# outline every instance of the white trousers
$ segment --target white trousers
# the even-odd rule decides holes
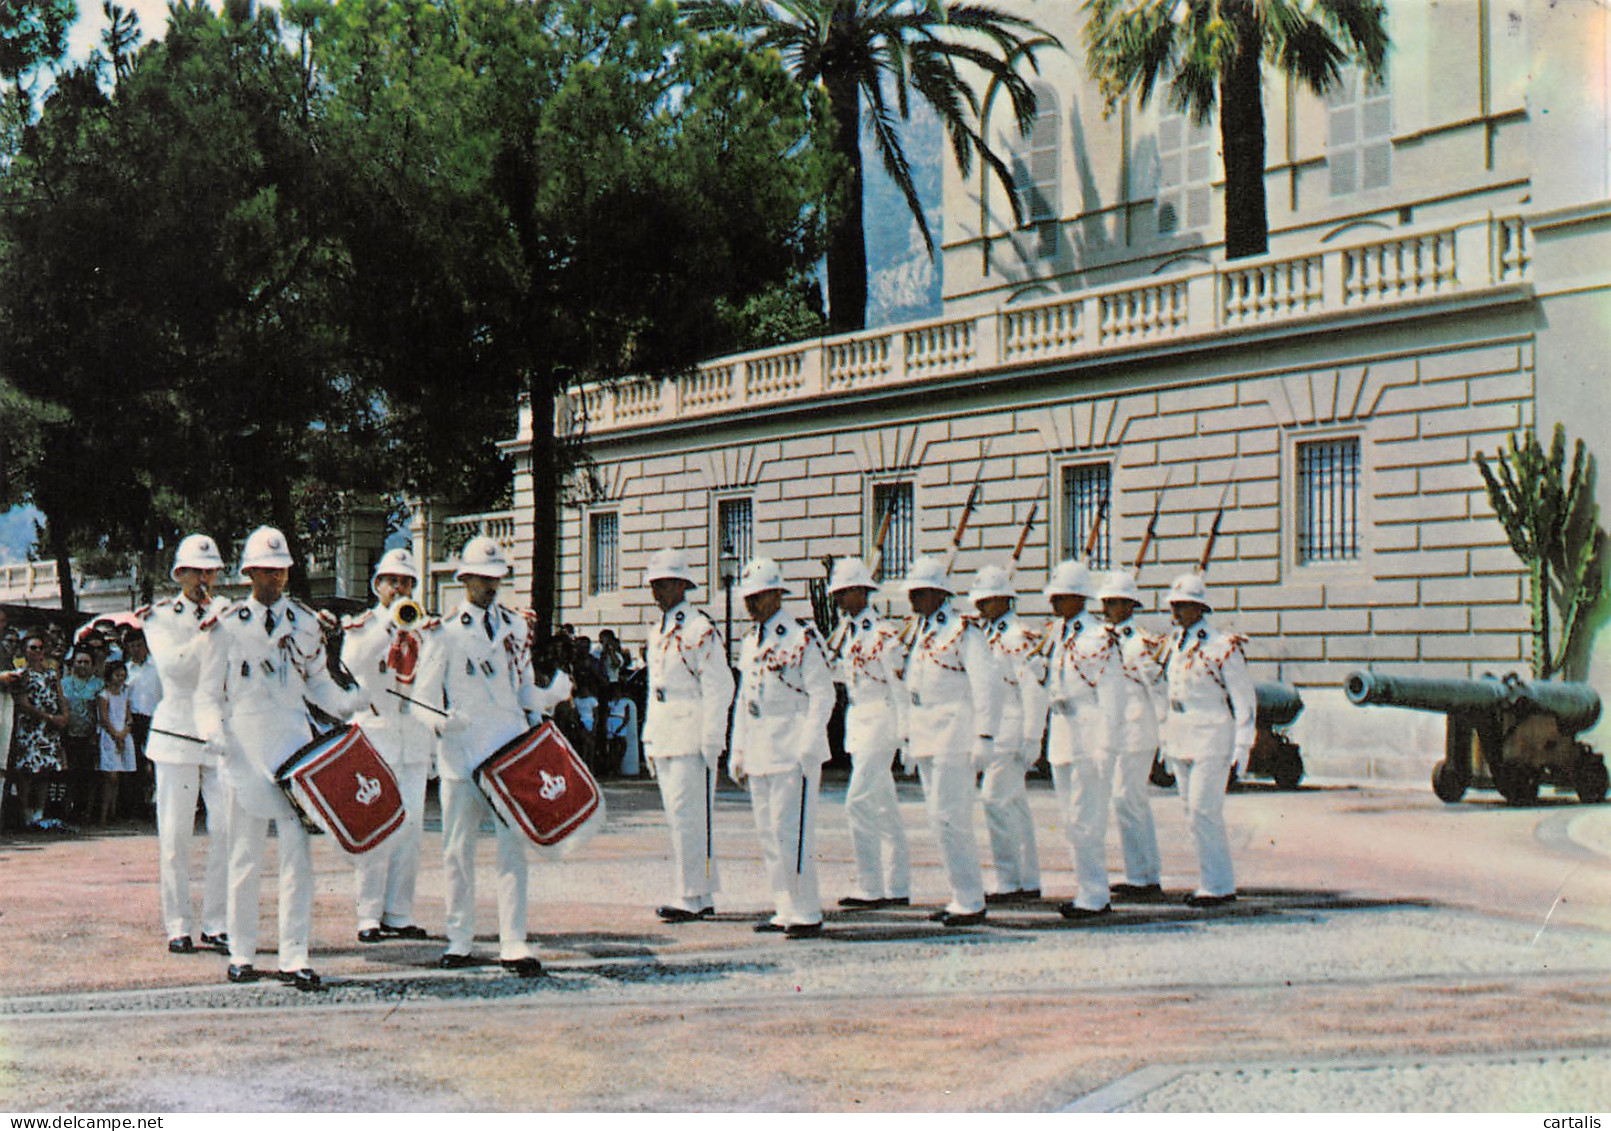
[[[822,766],[814,766],[804,770],[787,770],[779,774],[749,774],[750,808],[755,818],[755,833],[761,842],[761,861],[766,867],[766,884],[772,890],[773,922],[786,927],[792,923],[822,923],[822,898],[817,889],[817,786],[822,778]]]
[[[405,811],[404,822],[388,839],[375,849],[354,857],[355,871],[357,924],[360,931],[381,926],[399,927],[412,925],[417,882],[429,762],[394,765],[393,771],[398,781]]]
[[[1087,910],[1098,910],[1109,905],[1109,882],[1106,858],[1106,830],[1115,772],[1114,758],[1100,753],[1082,754],[1076,757],[1071,765],[1060,769],[1067,783],[1066,830],[1073,849],[1077,884],[1074,905]],[[1060,768],[1054,766],[1054,785]]]
[[[713,894],[720,886],[714,852],[712,817],[716,784],[716,771],[708,766],[701,755],[654,758],[655,772],[671,837],[675,896],[670,904],[692,912],[713,906]]]
[[[903,898],[910,896],[910,860],[908,843],[899,811],[897,793],[891,770],[895,754],[893,749],[880,754],[852,753],[852,768],[844,803],[856,863],[859,897],[865,899]]]
[[[1193,835],[1199,863],[1199,879],[1196,894],[1210,896],[1233,895],[1236,887],[1223,809],[1231,758],[1228,754],[1185,761],[1170,760],[1170,767],[1177,779],[1177,785]]]
[[[155,763],[159,852],[159,883],[161,907],[166,933],[170,939],[194,934],[190,883],[197,793],[205,803],[208,839],[200,921],[202,934],[215,935],[225,932],[230,854],[229,818],[233,801],[216,767],[197,764]]]
[[[259,931],[261,881],[270,821],[276,825],[279,882],[278,905],[278,967],[282,972],[308,968],[313,896],[313,877],[309,836],[298,820],[259,817],[234,804],[229,816],[230,846],[228,908],[227,914],[231,964],[255,965]]]
[[[1123,852],[1126,882],[1136,885],[1148,885],[1160,883],[1161,862],[1148,791],[1149,779],[1155,753],[1147,751],[1122,753],[1117,756],[1113,803]]]
[[[984,909],[984,891],[973,822],[973,808],[977,793],[972,762],[966,753],[918,757],[917,762],[925,796],[925,810],[931,828],[939,844],[951,894],[946,910],[954,914],[970,914]]]
[[[476,850],[482,823],[491,819],[495,828],[498,917],[501,961],[533,956],[527,941],[528,903],[527,899],[528,863],[525,838],[518,831],[499,822],[478,787],[471,780],[443,777],[440,782],[443,819],[443,845],[445,872],[447,953],[467,956],[473,950],[476,903]]]
[[[1025,776],[1028,767],[1015,755],[1005,754],[993,757],[984,765],[980,785],[980,795],[985,815],[997,891],[1006,893],[1040,889],[1040,872],[1033,822],[1029,806]]]

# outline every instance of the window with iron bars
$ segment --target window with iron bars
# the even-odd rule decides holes
[[[1351,561],[1360,558],[1359,492],[1360,488],[1360,442],[1356,436],[1299,443],[1296,448],[1297,481],[1296,558],[1298,564]]]
[[[912,483],[903,481],[880,483],[873,485],[872,508],[874,537],[888,513],[889,521],[882,546],[880,580],[891,580],[905,578],[915,556],[915,518]]]
[[[735,574],[753,557],[753,511],[751,497],[731,497],[718,499],[717,530],[718,563],[722,557],[731,558],[735,563]],[[718,585],[723,580],[718,577]]]
[[[1062,513],[1062,557],[1066,559],[1081,558],[1091,529],[1111,493],[1111,467],[1107,462],[1069,465],[1063,468]],[[1111,503],[1110,510],[1103,520],[1089,564],[1093,568],[1110,569]]]
[[[589,593],[595,595],[606,592],[615,592],[619,587],[618,565],[619,531],[618,514],[613,511],[592,513],[589,517]]]

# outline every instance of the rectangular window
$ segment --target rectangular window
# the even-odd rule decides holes
[[[1210,225],[1216,131],[1212,123],[1195,124],[1188,115],[1167,110],[1158,122],[1158,158],[1159,162],[1157,227],[1160,236],[1202,229]]]
[[[1023,225],[1035,230],[1035,255],[1043,258],[1055,255],[1057,250],[1058,219],[1061,211],[1060,192],[1060,117],[1056,93],[1049,85],[1038,83],[1033,87],[1038,107],[1029,135],[1021,140],[1013,162],[1013,172]]]
[[[613,511],[592,513],[589,517],[589,566],[588,585],[589,593],[595,595],[619,589],[618,565],[619,529],[618,514]]]
[[[915,554],[915,518],[912,483],[908,482],[876,483],[873,488],[873,538],[883,525],[886,514],[890,517],[881,550],[880,580],[900,579],[906,576]]]
[[[754,555],[752,499],[748,497],[730,497],[718,499],[717,532],[717,583],[721,584],[721,563],[724,559],[732,562],[734,580],[745,565]]]
[[[1327,158],[1330,169],[1331,196],[1344,196],[1385,187],[1391,183],[1391,149],[1392,109],[1390,93],[1386,81],[1372,82],[1357,67],[1344,70],[1338,82],[1325,96],[1327,111]]]
[[[1088,566],[1100,569],[1110,569],[1110,532],[1112,524],[1111,498],[1111,466],[1105,462],[1065,466],[1063,470],[1063,519],[1062,558],[1067,559],[1083,559],[1085,546],[1098,515],[1106,505],[1109,511],[1105,514]]]
[[[1360,443],[1357,436],[1300,443],[1296,446],[1297,481],[1296,560],[1300,564],[1358,560],[1360,554],[1359,492],[1360,488]]]

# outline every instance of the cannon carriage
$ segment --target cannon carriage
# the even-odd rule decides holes
[[[1457,803],[1484,776],[1509,804],[1531,804],[1544,784],[1573,789],[1583,803],[1598,803],[1606,798],[1609,777],[1603,758],[1575,736],[1595,725],[1602,707],[1598,693],[1583,683],[1522,680],[1514,675],[1467,680],[1435,679],[1354,671],[1345,682],[1345,695],[1356,705],[1384,705],[1440,713],[1446,717],[1445,753],[1432,772],[1433,792],[1446,803]]]

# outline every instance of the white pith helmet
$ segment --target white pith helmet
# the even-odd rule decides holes
[[[498,542],[488,536],[477,536],[466,543],[460,554],[460,562],[454,575],[457,580],[471,575],[501,580],[509,572],[510,564],[502,547]]]
[[[1171,605],[1179,603],[1193,603],[1203,606],[1204,610],[1213,611],[1208,598],[1205,581],[1202,575],[1194,571],[1177,576],[1172,583],[1167,598],[1167,603]]]
[[[919,589],[935,589],[950,595],[956,592],[948,577],[944,563],[936,556],[919,557],[911,566],[903,584],[904,592],[908,594]]]
[[[746,598],[770,591],[788,592],[788,588],[783,578],[781,568],[775,560],[763,557],[753,559],[746,564],[739,580],[738,593],[741,598]]]
[[[867,565],[861,558],[840,558],[835,562],[828,590],[830,594],[853,588],[876,590],[879,586],[873,579]]]
[[[645,572],[645,585],[658,580],[682,580],[692,587],[697,587],[698,582],[690,567],[684,551],[673,549],[663,549],[654,552],[650,557]]]
[[[1135,577],[1129,571],[1115,570],[1106,575],[1096,595],[1098,600],[1117,599],[1128,599],[1141,606],[1144,602]]]
[[[1008,570],[999,566],[987,566],[982,568],[975,574],[973,584],[968,594],[968,599],[975,603],[993,598],[1015,598],[1016,594]]]
[[[384,553],[374,568],[370,587],[372,592],[379,596],[375,585],[382,576],[406,577],[415,581],[416,585],[420,583],[421,577],[411,550],[405,547],[397,547]]]
[[[253,531],[246,540],[242,554],[241,567],[242,571],[253,568],[289,568],[294,564],[285,535],[278,528],[263,526]]]
[[[170,579],[177,581],[179,569],[191,568],[199,570],[222,569],[224,565],[216,543],[210,536],[198,533],[186,536],[180,543],[176,551],[173,566],[170,572]]]
[[[1054,568],[1043,593],[1049,598],[1060,596],[1079,596],[1091,599],[1095,592],[1094,580],[1088,567],[1078,560],[1069,559],[1060,563]]]

